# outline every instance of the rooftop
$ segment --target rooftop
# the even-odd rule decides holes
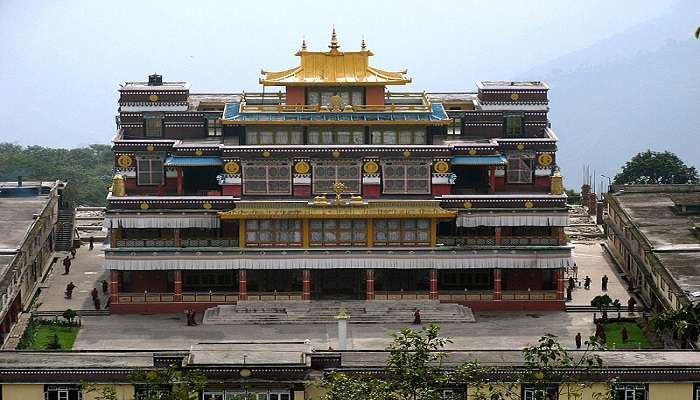
[[[495,90],[548,90],[549,86],[545,83],[540,81],[478,81],[476,84],[479,89],[482,90],[486,89]]]
[[[188,82],[182,81],[167,82],[163,82],[157,85],[149,85],[149,82],[145,81],[139,82],[125,82],[120,85],[119,90],[120,92],[129,91],[188,91],[192,85]]]

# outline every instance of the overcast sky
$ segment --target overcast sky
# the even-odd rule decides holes
[[[163,74],[165,80],[188,80],[195,92],[234,92],[261,89],[257,85],[260,69],[285,69],[296,65],[294,54],[304,36],[311,50],[327,50],[332,25],[336,27],[342,50],[357,50],[363,37],[374,54],[373,64],[384,69],[407,69],[414,82],[409,90],[448,91],[473,91],[475,80],[510,79],[552,59],[586,47],[640,23],[667,13],[676,0],[482,1],[271,1],[56,1],[0,0],[0,141],[68,147],[109,142],[113,136],[118,82],[143,79],[153,71]]]

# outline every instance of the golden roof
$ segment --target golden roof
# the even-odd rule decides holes
[[[334,28],[328,52],[319,52],[307,51],[305,40],[302,44],[301,50],[294,55],[301,57],[301,65],[287,70],[274,72],[263,70],[260,83],[266,86],[282,86],[347,85],[359,86],[380,85],[401,85],[411,82],[410,78],[406,76],[406,70],[400,71],[387,71],[376,68],[369,65],[369,57],[374,54],[367,49],[363,39],[361,51],[351,52],[342,52],[338,50],[339,46]]]

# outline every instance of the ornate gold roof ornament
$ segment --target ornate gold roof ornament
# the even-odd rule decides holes
[[[334,27],[333,26],[330,44],[328,47],[332,50],[329,51],[332,53],[339,53],[338,49],[340,46],[338,43],[336,32]]]
[[[121,197],[126,195],[125,182],[124,176],[120,174],[115,174],[112,180],[112,186],[111,190],[113,196],[117,196]]]
[[[367,49],[366,43],[364,37],[362,39],[361,45],[361,49],[362,51],[366,51]]]
[[[302,40],[301,51],[306,51],[307,49],[307,45],[304,37]]]
[[[550,190],[551,194],[558,195],[564,194],[563,178],[559,170],[557,169],[554,173],[551,178]]]
[[[341,195],[347,190],[347,187],[344,183],[337,181],[333,184],[332,189],[336,196],[336,205],[339,205],[342,199]]]

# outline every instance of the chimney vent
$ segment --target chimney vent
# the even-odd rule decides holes
[[[156,74],[151,74],[153,75],[149,75],[148,84],[150,86],[159,86],[163,84],[162,77],[162,75]]]
[[[22,187],[23,185],[23,178],[21,175],[17,177],[17,185],[18,187]]]

